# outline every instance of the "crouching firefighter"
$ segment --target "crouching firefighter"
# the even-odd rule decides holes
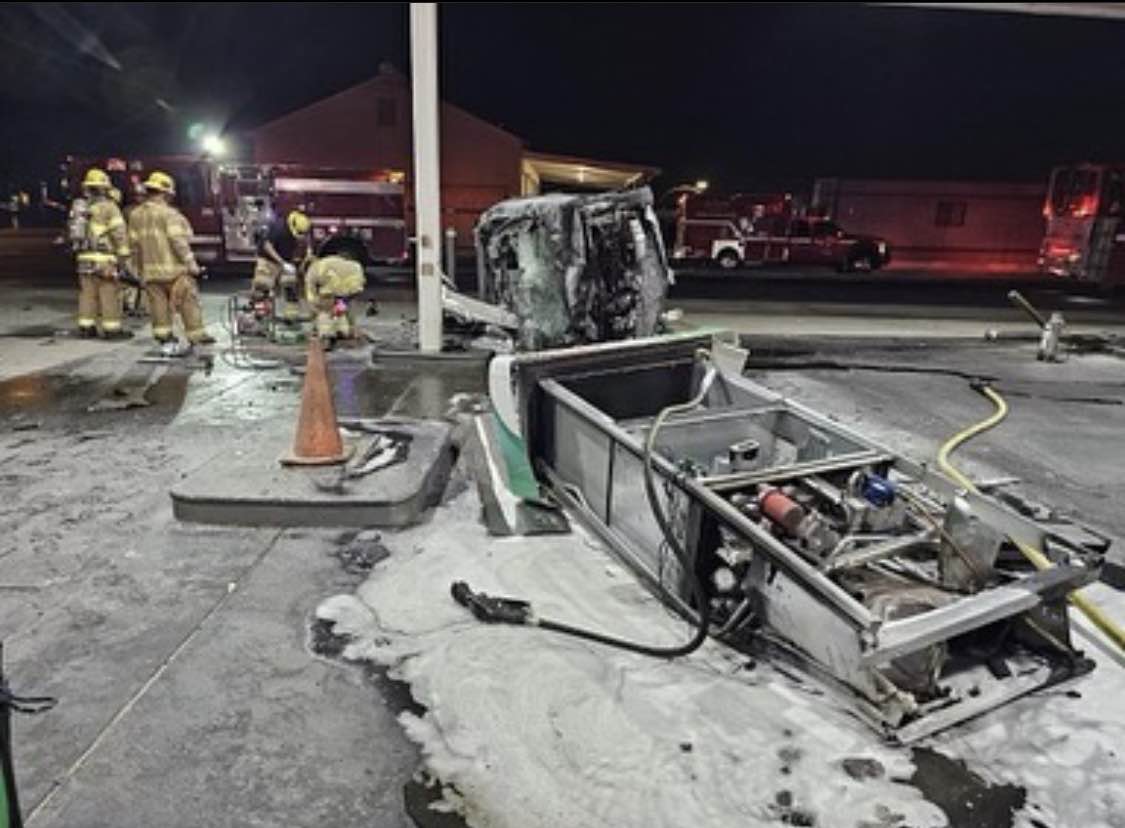
[[[298,274],[297,265],[300,257],[305,255],[311,223],[307,215],[299,210],[292,210],[283,218],[275,215],[258,234],[257,255],[252,282],[252,301],[256,304],[267,297],[272,299],[274,304],[274,314],[288,321],[295,321],[299,314]],[[281,296],[277,295],[280,287]]]
[[[187,219],[170,203],[175,193],[174,180],[163,172],[153,171],[143,184],[147,197],[144,203],[132,210],[129,220],[129,235],[132,245],[136,271],[144,284],[152,323],[153,336],[161,345],[174,344],[173,325],[175,313],[180,314],[189,346],[215,342],[205,330],[196,279],[202,272],[189,245],[192,229]]]
[[[354,319],[351,303],[365,289],[365,274],[361,264],[344,255],[328,255],[312,261],[305,275],[306,299],[316,311],[316,332],[327,349],[331,349],[339,339],[353,338],[355,331]]]
[[[112,185],[108,175],[100,169],[91,168],[82,181],[82,196],[73,200],[68,219],[68,236],[76,255],[76,266],[80,290],[77,322],[80,337],[94,337],[98,335],[99,320],[102,333],[107,339],[127,338],[131,335],[122,328],[122,300],[118,273],[128,267],[130,251],[125,223],[119,207],[110,197]]]

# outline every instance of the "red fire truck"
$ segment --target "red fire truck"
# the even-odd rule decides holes
[[[679,198],[673,259],[705,259],[727,270],[746,265],[787,264],[806,266],[829,266],[841,272],[857,270],[874,271],[890,262],[890,247],[885,239],[849,234],[829,219],[810,215],[796,209],[790,194],[744,194],[722,197],[685,193]]]
[[[729,195],[719,195],[687,191],[676,195],[674,240],[672,247],[672,259],[704,259],[717,262],[725,266],[733,266],[739,262],[728,264],[730,257],[720,260],[718,253],[729,245],[723,243],[749,235],[755,222],[766,216],[789,216],[794,212],[790,194],[762,194],[740,193]]]
[[[403,174],[391,171],[364,171],[318,168],[297,165],[220,163],[206,158],[181,156],[139,158],[69,159],[63,164],[63,192],[73,197],[87,169],[97,165],[107,172],[123,195],[125,210],[141,197],[143,179],[155,168],[170,174],[176,181],[176,204],[191,222],[194,232],[192,244],[199,261],[214,269],[245,264],[255,258],[257,230],[273,215],[283,215],[293,209],[301,209],[311,217],[313,243],[321,254],[350,249],[366,264],[402,264],[408,256],[404,211]]]
[[[1125,164],[1084,164],[1059,166],[1051,172],[1044,210],[1046,229],[1038,260],[1041,271],[1056,276],[1091,282],[1106,290],[1125,284],[1125,226],[1122,222],[1125,196]]]

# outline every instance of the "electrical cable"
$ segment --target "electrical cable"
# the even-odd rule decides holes
[[[974,483],[951,463],[950,456],[955,450],[972,438],[994,427],[1006,418],[1009,411],[1006,401],[993,389],[987,385],[978,383],[972,386],[993,403],[995,410],[992,415],[954,435],[939,450],[937,460],[939,467],[960,486],[972,493],[980,493]],[[1070,602],[1084,613],[1090,621],[1123,651],[1125,651],[1125,631],[1099,607],[1077,590],[1068,595]],[[1048,569],[1054,565],[1043,553],[1033,547],[1014,538],[1009,538],[1038,571]]]

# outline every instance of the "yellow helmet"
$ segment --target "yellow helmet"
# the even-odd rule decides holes
[[[299,210],[293,210],[287,214],[287,224],[290,231],[293,236],[299,236],[308,233],[311,227],[311,223],[309,217],[303,212]]]
[[[96,168],[90,168],[86,173],[82,183],[82,187],[92,189],[109,189],[112,185],[107,173],[100,169]]]
[[[161,171],[154,171],[149,174],[143,185],[146,190],[155,191],[171,195],[175,195],[175,182],[171,176]]]
[[[121,190],[116,187],[110,187],[109,192],[109,196],[112,201],[119,205],[122,203],[122,194]]]

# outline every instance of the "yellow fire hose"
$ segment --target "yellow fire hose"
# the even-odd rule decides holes
[[[978,388],[995,406],[997,410],[987,418],[969,427],[952,437],[939,449],[937,460],[942,471],[965,489],[974,493],[979,492],[972,481],[951,464],[949,455],[967,441],[999,424],[1007,416],[1009,409],[1005,400],[993,389],[985,385]],[[1083,612],[1090,621],[1116,644],[1121,650],[1125,652],[1125,631],[1096,605],[1080,592],[1076,590],[1067,596],[1071,603]],[[1026,558],[1039,570],[1050,568],[1053,563],[1038,550],[1013,538],[1015,544]]]

